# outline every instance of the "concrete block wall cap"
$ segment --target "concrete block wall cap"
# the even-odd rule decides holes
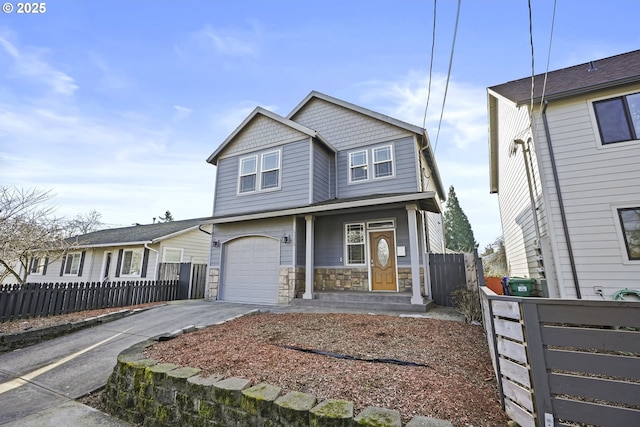
[[[316,402],[316,397],[313,395],[296,391],[292,391],[276,399],[275,404],[281,407],[298,411],[307,411],[311,410],[314,406]]]
[[[354,420],[355,426],[382,427],[402,427],[401,416],[399,411],[379,407],[369,406],[362,411]]]
[[[310,414],[323,418],[336,419],[349,419],[353,418],[354,407],[353,402],[339,399],[328,399],[320,403],[310,410]]]
[[[433,418],[431,417],[417,416],[412,418],[409,422],[405,427],[453,427],[453,424],[450,422],[445,420]]]

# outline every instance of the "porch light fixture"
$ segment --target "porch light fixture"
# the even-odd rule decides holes
[[[212,246],[215,247],[219,247],[219,240],[215,239],[213,239],[212,242]]]
[[[281,242],[285,244],[288,244],[290,241],[290,237],[286,234],[281,237]]]

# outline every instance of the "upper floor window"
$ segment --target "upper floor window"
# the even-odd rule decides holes
[[[350,177],[350,182],[362,181],[368,179],[367,160],[367,150],[363,151],[360,151],[349,153]]]
[[[390,177],[394,176],[394,169],[393,150],[392,145],[386,145],[369,149],[354,151],[349,153],[349,183],[362,182],[372,179],[376,179]],[[372,171],[371,175],[369,172],[370,168]],[[370,164],[368,159],[372,159]]]
[[[373,149],[374,165],[374,178],[377,178],[391,176],[393,175],[393,163],[391,146],[386,146],[382,147]]]
[[[143,249],[136,249],[134,250],[124,250],[122,259],[121,274],[123,276],[140,276],[142,271],[143,253]]]
[[[249,157],[243,158],[240,161],[240,175],[239,192],[241,193],[252,192],[256,190],[257,164],[257,156],[253,156]]]
[[[280,164],[280,151],[275,151],[262,154],[262,159],[261,172],[262,176],[261,181],[261,189],[279,188]]]
[[[627,95],[594,102],[593,105],[602,143],[607,144],[640,139],[640,93]]]
[[[238,193],[249,193],[257,191],[279,189],[281,182],[281,150],[276,150],[261,154],[260,157],[256,155],[241,158],[240,160]]]
[[[47,258],[40,257],[36,257],[31,260],[33,261],[32,262],[30,272],[31,274],[46,275]]]
[[[622,232],[629,260],[640,260],[640,207],[628,208],[618,209],[618,213],[622,229]]]

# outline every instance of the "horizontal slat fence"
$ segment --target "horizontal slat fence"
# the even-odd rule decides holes
[[[29,283],[22,285],[0,285],[0,322],[27,318],[44,317],[81,311],[141,304],[152,302],[176,300],[177,296],[178,280],[169,280],[165,281],[128,281],[106,282],[54,283]]]
[[[601,426],[640,426],[640,302],[564,300],[499,296],[483,286],[480,291],[485,326],[505,412],[523,427],[573,426],[578,425]]]

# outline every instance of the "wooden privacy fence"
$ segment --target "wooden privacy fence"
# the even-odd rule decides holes
[[[69,283],[29,283],[22,285],[0,285],[0,322],[17,319],[50,316],[86,310],[133,305],[161,301],[168,301],[177,299],[178,280],[170,281],[136,281]]]
[[[480,294],[487,337],[505,412],[522,427],[545,427],[582,425],[597,426],[640,426],[640,302],[565,300],[498,296],[486,287],[480,287]]]
[[[465,259],[465,254],[461,253],[429,253],[429,263],[432,298],[436,305],[449,307],[453,306],[451,293],[457,289],[465,286],[467,282]]]

